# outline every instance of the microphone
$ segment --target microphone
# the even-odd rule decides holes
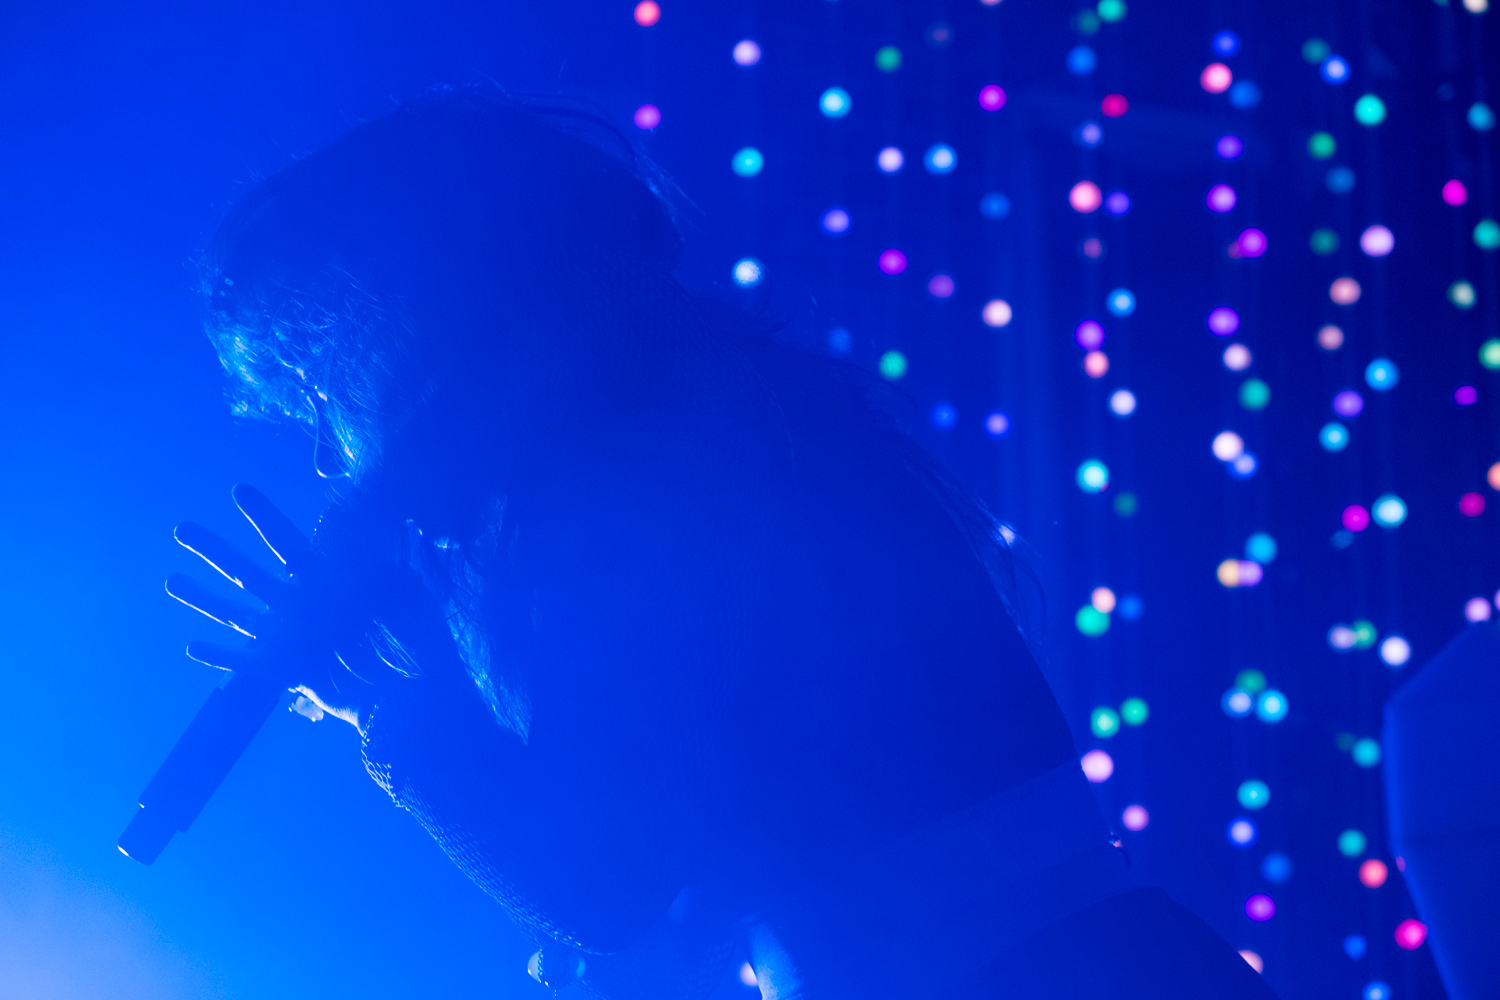
[[[224,686],[212,692],[138,798],[139,809],[120,837],[117,846],[125,856],[150,866],[177,832],[186,832],[274,709],[284,688],[263,678],[236,672]]]

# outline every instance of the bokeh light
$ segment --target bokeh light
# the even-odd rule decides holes
[[[1475,245],[1484,250],[1493,250],[1500,246],[1500,225],[1491,219],[1482,219],[1473,229],[1473,240]]]
[[[1490,620],[1492,612],[1490,602],[1482,597],[1475,597],[1466,602],[1464,610],[1464,618],[1470,622],[1478,622]]]
[[[1088,637],[1097,637],[1107,632],[1110,626],[1110,616],[1098,610],[1091,605],[1084,605],[1075,615],[1075,625],[1080,633]]]
[[[1293,873],[1293,865],[1291,860],[1285,853],[1273,852],[1265,857],[1262,861],[1261,870],[1262,876],[1269,882],[1277,885],[1284,884],[1289,881]]]
[[[1200,84],[1205,91],[1212,94],[1218,94],[1226,92],[1233,82],[1233,71],[1223,63],[1216,62],[1208,65],[1200,72]]]
[[[1074,338],[1077,345],[1087,350],[1093,350],[1101,347],[1105,339],[1105,331],[1101,324],[1094,320],[1088,319],[1079,323],[1075,330]]]
[[[1344,83],[1349,78],[1350,72],[1349,64],[1342,57],[1335,55],[1330,55],[1322,63],[1320,67],[1320,74],[1325,81],[1331,84],[1338,85]]]
[[[986,303],[982,310],[981,317],[985,325],[994,328],[1001,328],[1009,324],[1013,318],[1013,309],[1005,300],[996,298]]]
[[[887,45],[876,50],[875,63],[880,72],[889,73],[894,72],[901,67],[903,59],[900,49],[894,46]]]
[[[1090,604],[1098,611],[1105,614],[1113,612],[1116,606],[1116,596],[1110,588],[1101,586],[1094,589],[1090,595]]]
[[[1409,661],[1411,654],[1411,648],[1409,642],[1402,636],[1394,635],[1388,637],[1381,643],[1379,653],[1383,662],[1394,668],[1402,666]]]
[[[1087,76],[1094,72],[1097,66],[1097,55],[1092,48],[1085,46],[1079,46],[1070,50],[1067,56],[1067,67],[1070,73],[1079,76]]]
[[[1106,297],[1106,307],[1111,314],[1121,318],[1131,315],[1136,310],[1136,299],[1132,292],[1123,288],[1115,288]]]
[[[1462,309],[1470,309],[1477,300],[1477,294],[1472,283],[1461,280],[1455,282],[1449,286],[1447,293],[1448,300],[1456,307]]]
[[[1119,389],[1111,394],[1108,404],[1111,412],[1118,417],[1127,417],[1134,413],[1137,407],[1137,400],[1134,394],[1128,389]]]
[[[1351,758],[1356,765],[1363,768],[1371,768],[1379,764],[1382,757],[1382,752],[1380,744],[1372,738],[1363,738],[1356,741],[1350,749]]]
[[[1383,123],[1387,115],[1386,107],[1383,101],[1377,96],[1373,94],[1364,94],[1356,101],[1353,110],[1356,121],[1367,127],[1373,127]]]
[[[1342,329],[1336,325],[1328,324],[1320,328],[1317,333],[1316,339],[1319,347],[1326,351],[1333,351],[1339,349],[1343,344],[1345,339]]]
[[[951,298],[955,291],[955,283],[951,276],[944,274],[938,274],[930,278],[927,284],[928,293],[936,298],[942,299]]]
[[[1217,459],[1224,462],[1231,461],[1244,452],[1244,443],[1242,438],[1237,434],[1231,431],[1224,431],[1216,435],[1211,444],[1212,452]]]
[[[1386,494],[1376,499],[1371,508],[1372,519],[1381,526],[1387,528],[1394,528],[1403,523],[1407,516],[1408,510],[1403,500],[1394,494]]]
[[[1135,621],[1140,619],[1143,613],[1143,601],[1138,595],[1126,594],[1119,601],[1118,616],[1125,621]],[[1136,509],[1136,499],[1133,494],[1125,493],[1116,497],[1114,507],[1117,514],[1123,517],[1132,516]],[[1122,709],[1127,724],[1131,724],[1128,712],[1129,699]]]
[[[950,173],[955,169],[957,160],[955,152],[951,146],[942,143],[931,146],[924,155],[923,162],[928,172],[935,175],[944,175]]]
[[[1237,790],[1237,798],[1242,807],[1251,810],[1258,810],[1265,807],[1269,803],[1271,793],[1268,785],[1263,781],[1256,779],[1251,779],[1242,783]]]
[[[1090,377],[1096,379],[1103,377],[1109,371],[1109,361],[1107,356],[1104,352],[1096,350],[1087,353],[1082,362],[1082,366],[1086,374]]]
[[[1340,853],[1346,857],[1357,857],[1365,852],[1367,844],[1367,837],[1359,829],[1346,829],[1340,833],[1337,839],[1337,847]]]
[[[1252,362],[1252,356],[1250,350],[1242,344],[1235,343],[1228,346],[1223,353],[1223,362],[1226,368],[1232,371],[1242,371],[1249,367]]]
[[[878,168],[884,173],[891,174],[901,171],[904,165],[904,154],[898,147],[889,146],[881,149],[877,154],[876,160]]]
[[[951,404],[944,402],[939,402],[931,409],[930,420],[934,427],[940,430],[948,430],[957,423],[957,411]]]
[[[1209,189],[1205,198],[1206,205],[1212,211],[1218,213],[1227,213],[1235,207],[1237,200],[1236,193],[1232,187],[1226,184],[1216,184]]]
[[[1222,159],[1229,160],[1238,158],[1244,152],[1244,142],[1236,135],[1223,135],[1217,141],[1215,147],[1216,154]]]
[[[657,106],[647,103],[637,108],[632,117],[633,122],[638,129],[645,131],[651,131],[660,125],[662,118],[660,110]]]
[[[1232,477],[1239,479],[1247,479],[1253,476],[1258,468],[1258,460],[1253,453],[1246,451],[1225,466]]]
[[[1011,210],[1011,201],[1005,194],[998,192],[989,192],[982,197],[980,203],[980,211],[982,216],[987,219],[997,220],[1007,217]]]
[[[1365,254],[1372,257],[1382,257],[1391,253],[1395,244],[1394,236],[1388,228],[1382,225],[1372,225],[1363,231],[1360,238],[1360,247]]]
[[[1269,403],[1271,396],[1269,386],[1263,380],[1252,378],[1243,383],[1239,390],[1239,401],[1241,406],[1247,410],[1256,411],[1264,409]]]
[[[896,381],[903,377],[908,371],[908,360],[902,352],[892,350],[882,354],[878,364],[880,375],[891,381]]]
[[[1237,818],[1228,825],[1226,834],[1230,842],[1237,846],[1244,847],[1254,843],[1257,838],[1258,832],[1254,823],[1246,818]]]
[[[1463,516],[1472,518],[1480,516],[1485,510],[1485,498],[1477,492],[1466,492],[1459,497],[1458,505],[1460,512]]]
[[[1121,118],[1127,113],[1129,105],[1125,96],[1118,93],[1111,93],[1104,96],[1100,105],[1101,114],[1107,118]]]
[[[1245,904],[1246,915],[1252,920],[1258,922],[1268,921],[1275,915],[1275,904],[1269,896],[1261,893],[1257,893],[1249,897]]]
[[[1312,134],[1309,138],[1307,146],[1309,155],[1315,159],[1327,159],[1332,157],[1337,149],[1337,142],[1331,134],[1325,131],[1321,131]]]
[[[754,40],[744,39],[735,44],[732,51],[732,58],[736,64],[746,67],[756,65],[763,55],[760,47]]]
[[[1352,649],[1356,644],[1357,638],[1353,630],[1346,625],[1335,625],[1329,630],[1328,639],[1330,647],[1339,651],[1346,651]]]
[[[1010,419],[1004,412],[996,411],[986,415],[984,427],[987,433],[995,437],[1004,436],[1010,428]]]
[[[1092,711],[1090,717],[1090,728],[1093,735],[1099,738],[1108,739],[1117,734],[1120,728],[1120,722],[1118,714],[1111,708],[1101,706]]]
[[[1076,472],[1075,477],[1077,484],[1084,492],[1093,493],[1100,492],[1107,488],[1109,481],[1109,473],[1107,467],[1098,460],[1090,459],[1080,464]]]
[[[1344,508],[1340,516],[1340,522],[1344,529],[1356,533],[1362,532],[1369,526],[1370,516],[1366,508],[1358,504],[1351,504]]]
[[[1362,397],[1356,390],[1343,390],[1335,395],[1332,404],[1332,408],[1336,414],[1347,419],[1358,416],[1364,408],[1364,402]]]
[[[1112,23],[1120,21],[1126,16],[1127,6],[1124,0],[1099,0],[1096,9],[1101,20]]]
[[[1485,101],[1479,101],[1471,105],[1466,114],[1466,118],[1470,126],[1477,131],[1489,131],[1494,129],[1496,124],[1496,114]]]
[[[1355,636],[1355,649],[1368,649],[1374,646],[1378,638],[1378,634],[1373,624],[1367,620],[1359,619],[1350,624]]]
[[[1145,807],[1138,804],[1132,804],[1125,807],[1121,814],[1122,823],[1126,829],[1136,833],[1145,829],[1149,824],[1149,814]]]
[[[978,95],[978,102],[983,111],[994,112],[1001,110],[1007,103],[1007,96],[1005,91],[999,86],[995,84],[988,84],[981,88]]]
[[[742,964],[738,973],[738,977],[742,984],[747,987],[756,987],[758,984],[757,974],[752,964],[747,961]]]
[[[1236,258],[1257,258],[1264,255],[1268,247],[1268,241],[1265,233],[1256,228],[1248,228],[1241,232],[1229,249],[1229,256]]]
[[[877,260],[878,267],[881,272],[890,276],[898,275],[906,271],[908,260],[904,252],[895,248],[888,248],[880,253]]]
[[[1130,492],[1124,492],[1115,497],[1113,504],[1113,509],[1118,516],[1126,518],[1132,517],[1139,511],[1139,501],[1137,496]],[[1124,602],[1127,608],[1133,598],[1127,597]],[[1122,609],[1122,616],[1129,617]],[[1133,599],[1138,603],[1140,598]]]
[[[1366,859],[1358,868],[1358,877],[1361,883],[1369,888],[1378,888],[1384,885],[1388,877],[1388,868],[1384,862],[1374,858]]]
[[[741,287],[751,287],[756,285],[764,278],[764,270],[762,264],[754,258],[743,258],[735,263],[732,269],[732,276],[735,283]]]
[[[1352,960],[1357,961],[1363,958],[1367,950],[1367,940],[1361,935],[1349,935],[1343,939],[1342,946],[1347,956]]]
[[[1326,228],[1314,229],[1309,238],[1309,247],[1313,253],[1322,256],[1327,256],[1337,251],[1341,244],[1340,238],[1334,230]]]
[[[1091,181],[1080,181],[1072,187],[1069,193],[1069,203],[1076,212],[1087,214],[1096,211],[1102,204],[1103,196],[1099,187]]]
[[[1500,369],[1500,339],[1492,338],[1481,344],[1478,354],[1480,363],[1486,368],[1492,370]]]
[[[1336,304],[1346,306],[1352,305],[1358,301],[1361,295],[1361,289],[1357,281],[1350,276],[1336,278],[1331,284],[1329,290],[1329,298]]]
[[[1104,200],[1104,208],[1110,215],[1123,216],[1129,212],[1131,205],[1131,201],[1128,195],[1122,191],[1115,191],[1108,194]]]
[[[1241,46],[1240,38],[1235,32],[1226,30],[1215,34],[1211,42],[1211,46],[1214,52],[1222,56],[1229,57],[1238,53]]]
[[[1411,951],[1421,947],[1427,936],[1427,926],[1418,920],[1409,918],[1400,922],[1395,929],[1394,938],[1397,945],[1404,950]]]
[[[1445,182],[1441,189],[1441,196],[1443,201],[1450,206],[1457,207],[1466,204],[1468,200],[1468,190],[1461,180],[1454,178]]]
[[[1320,38],[1313,37],[1307,40],[1301,48],[1301,55],[1305,62],[1312,65],[1317,65],[1324,61],[1329,55],[1331,50],[1327,42]]]
[[[1098,749],[1093,749],[1084,754],[1081,759],[1081,767],[1087,779],[1093,783],[1101,783],[1108,780],[1114,772],[1114,761],[1105,751]]]
[[[1120,712],[1122,722],[1128,726],[1141,726],[1149,719],[1149,707],[1144,699],[1137,697],[1132,697],[1126,699],[1121,705]],[[1125,609],[1124,601],[1121,605],[1122,617]]]
[[[1331,193],[1340,194],[1345,194],[1353,190],[1356,185],[1356,174],[1347,166],[1340,165],[1329,168],[1325,176],[1325,186]]]
[[[1267,680],[1265,674],[1260,670],[1251,668],[1243,671],[1236,675],[1235,686],[1252,694],[1257,694],[1265,690],[1267,686]]]
[[[1274,561],[1278,553],[1278,545],[1272,536],[1263,532],[1257,532],[1248,538],[1245,545],[1245,553],[1248,558],[1264,565]]]
[[[634,9],[633,15],[635,22],[644,27],[654,26],[661,18],[661,7],[653,0],[641,0]]]
[[[1400,375],[1398,367],[1387,358],[1377,358],[1369,363],[1365,370],[1365,379],[1370,388],[1379,391],[1387,391],[1399,383]]]
[[[1227,715],[1236,718],[1246,717],[1254,708],[1254,699],[1251,693],[1238,688],[1231,688],[1221,697],[1221,707]]]
[[[836,235],[844,233],[849,229],[851,221],[848,211],[836,207],[825,212],[821,219],[821,228],[827,233]]]
[[[1500,491],[1500,462],[1496,462],[1490,466],[1486,473],[1486,481],[1491,488]]]
[[[818,103],[819,109],[825,117],[836,119],[845,117],[852,108],[852,99],[847,91],[839,87],[830,87],[821,94]]]
[[[1361,1000],[1392,1000],[1393,995],[1390,986],[1383,981],[1376,980],[1366,984],[1361,993]]]
[[[1235,310],[1227,306],[1221,306],[1212,310],[1208,315],[1207,322],[1210,331],[1219,336],[1228,336],[1237,332],[1240,326],[1240,317]]]
[[[764,158],[760,151],[752,147],[745,147],[736,152],[732,159],[731,165],[735,174],[742,177],[752,177],[758,175],[764,168]]]
[[[1257,718],[1268,724],[1277,724],[1285,718],[1289,710],[1289,705],[1285,695],[1275,689],[1270,689],[1263,692],[1257,697],[1255,711]]]

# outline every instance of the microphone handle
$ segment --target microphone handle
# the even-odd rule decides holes
[[[263,678],[236,672],[222,688],[214,689],[138,799],[140,808],[118,840],[119,851],[146,866],[153,863],[176,832],[186,832],[279,702],[283,688]]]

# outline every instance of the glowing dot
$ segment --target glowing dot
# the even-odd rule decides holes
[[[752,177],[758,175],[764,167],[764,158],[760,151],[752,147],[745,147],[734,154],[731,164],[734,173],[742,177]]]
[[[1228,346],[1224,351],[1223,360],[1225,367],[1232,371],[1242,371],[1249,367],[1252,362],[1252,355],[1248,348],[1241,344],[1236,343]]]
[[[1112,23],[1120,21],[1126,16],[1127,8],[1124,0],[1099,0],[1096,9],[1101,20]]]
[[[1102,99],[1100,107],[1102,115],[1107,118],[1121,118],[1128,112],[1128,101],[1124,95],[1117,93],[1109,93]]]
[[[1343,949],[1350,959],[1357,961],[1363,958],[1367,950],[1367,941],[1362,935],[1349,935],[1342,942]]]
[[[1205,198],[1208,209],[1217,213],[1226,213],[1234,208],[1238,199],[1233,188],[1226,184],[1216,184],[1209,189]]]
[[[1268,855],[1263,859],[1261,868],[1262,876],[1268,881],[1274,884],[1284,884],[1291,878],[1293,867],[1291,860],[1288,856],[1282,853],[1277,852]]]
[[[1200,84],[1205,91],[1214,94],[1220,94],[1228,90],[1233,81],[1233,74],[1229,67],[1222,63],[1214,62],[1204,68],[1200,74]]]
[[[1345,390],[1336,394],[1332,403],[1332,407],[1335,413],[1346,418],[1352,418],[1359,415],[1365,406],[1362,396],[1355,390]]]
[[[887,379],[893,381],[898,380],[908,372],[908,362],[904,354],[898,351],[888,351],[881,355],[878,365],[880,374]]]
[[[1251,896],[1246,900],[1245,909],[1246,914],[1252,921],[1263,922],[1270,920],[1275,914],[1275,904],[1269,896],[1257,893]]]
[[[899,148],[891,146],[880,149],[877,155],[877,165],[882,172],[892,174],[900,171],[904,165],[904,155]]]
[[[996,192],[991,192],[984,195],[980,202],[980,212],[983,217],[989,219],[1000,219],[1006,217],[1010,213],[1011,207],[1010,199],[1002,193]]]
[[[934,48],[945,48],[953,39],[953,30],[946,22],[938,21],[931,25],[924,34],[929,44]]]
[[[1340,247],[1340,238],[1334,230],[1326,228],[1321,228],[1313,231],[1309,238],[1309,247],[1316,254],[1325,256],[1334,253]]]
[[[1227,588],[1235,588],[1241,585],[1239,569],[1241,561],[1233,559],[1225,559],[1218,566],[1216,570],[1216,576],[1221,585]]]
[[[1455,178],[1445,182],[1441,190],[1441,197],[1446,204],[1456,207],[1464,205],[1468,200],[1468,190],[1461,180]]]
[[[1469,108],[1466,117],[1470,126],[1477,131],[1488,131],[1494,129],[1496,122],[1496,116],[1493,110],[1483,101],[1478,101]]]
[[[1463,516],[1471,518],[1480,516],[1485,508],[1485,500],[1481,494],[1474,492],[1468,492],[1461,495],[1458,504],[1460,512]]]
[[[1387,255],[1393,250],[1395,243],[1394,237],[1389,229],[1381,225],[1371,225],[1360,236],[1360,247],[1365,254],[1372,257],[1382,257]]]
[[[1110,292],[1106,298],[1106,307],[1111,314],[1121,318],[1131,315],[1136,309],[1136,298],[1128,289],[1118,288]]]
[[[1264,969],[1264,964],[1260,955],[1252,950],[1245,949],[1241,949],[1238,954],[1258,973],[1263,973]]]
[[[1208,328],[1217,336],[1228,336],[1238,331],[1240,324],[1240,318],[1237,312],[1228,306],[1220,306],[1211,311],[1207,320]]]
[[[634,19],[640,26],[649,27],[655,25],[660,20],[661,12],[660,5],[652,0],[643,0],[634,7]]]
[[[1138,595],[1128,594],[1120,599],[1118,614],[1125,621],[1135,621],[1140,619],[1143,613],[1143,602]],[[1134,495],[1126,493],[1117,497],[1115,503],[1115,512],[1121,516],[1129,516],[1135,510]],[[1130,699],[1122,708],[1127,724],[1139,724],[1131,721],[1129,714]],[[1128,506],[1120,501],[1127,498],[1130,500],[1128,512],[1124,509]]]
[[[1307,146],[1309,155],[1315,159],[1329,159],[1335,154],[1337,147],[1337,142],[1331,134],[1325,131],[1321,131],[1312,134],[1309,138]]]
[[[1212,442],[1212,450],[1215,457],[1224,462],[1232,461],[1244,452],[1244,443],[1242,437],[1231,431],[1224,431],[1215,436]]]
[[[934,297],[943,299],[950,298],[955,292],[955,283],[951,276],[944,274],[933,275],[927,286],[929,294]]]
[[[891,248],[885,250],[879,255],[877,263],[880,271],[885,274],[892,276],[901,274],[906,270],[908,262],[906,255],[899,249]]]
[[[1239,137],[1232,135],[1224,135],[1217,140],[1215,148],[1217,155],[1222,159],[1229,160],[1238,158],[1244,151],[1244,143]]]
[[[999,86],[992,83],[981,88],[978,95],[978,103],[983,110],[993,112],[1001,110],[1007,104],[1007,96],[1005,91]]]
[[[1145,829],[1149,823],[1149,813],[1143,806],[1136,804],[1126,806],[1122,813],[1122,822],[1126,829],[1135,833]]]
[[[1377,391],[1387,391],[1399,383],[1400,375],[1398,367],[1388,359],[1382,358],[1376,358],[1365,369],[1365,380],[1370,387]]]
[[[658,107],[651,104],[645,104],[636,109],[633,115],[633,122],[638,129],[649,131],[653,130],[660,125],[662,116]]]
[[[1315,65],[1321,63],[1331,53],[1327,42],[1319,38],[1311,38],[1304,43],[1301,50],[1302,57],[1306,63]]]
[[[1102,193],[1098,186],[1090,181],[1081,181],[1073,186],[1069,194],[1069,202],[1075,211],[1086,214],[1094,212],[1101,206],[1103,199]]]
[[[1113,502],[1113,509],[1118,516],[1126,518],[1132,517],[1139,511],[1139,501],[1137,496],[1129,491],[1118,495]],[[1123,602],[1121,615],[1129,621],[1139,617],[1141,603],[1139,598],[1127,595]],[[1132,618],[1132,608],[1134,608],[1134,613]]]
[[[1379,648],[1379,656],[1389,667],[1398,668],[1404,665],[1409,661],[1412,652],[1410,644],[1403,636],[1389,636],[1381,644]]]
[[[1235,560],[1234,565],[1234,583],[1225,586],[1250,587],[1256,586],[1263,580],[1263,567],[1258,563],[1252,560]],[[1243,460],[1244,456],[1242,458],[1236,462]]]
[[[834,208],[829,210],[822,216],[821,225],[824,231],[830,234],[842,234],[848,230],[851,222],[848,212],[841,208]]]
[[[1076,76],[1085,76],[1091,74],[1097,66],[1097,56],[1093,49],[1086,46],[1079,46],[1070,50],[1067,56],[1067,69]]]
[[[1486,250],[1493,250],[1500,246],[1500,225],[1491,219],[1482,219],[1475,227],[1473,231],[1473,242],[1480,248]]]
[[[1393,528],[1399,526],[1406,519],[1408,511],[1404,501],[1392,494],[1387,494],[1378,498],[1371,507],[1371,516],[1375,522],[1385,528]]]
[[[1463,5],[1466,11],[1476,15],[1481,14],[1487,11],[1489,6],[1489,0],[1463,0]]]
[[[1221,699],[1221,706],[1227,715],[1236,718],[1240,718],[1247,715],[1253,710],[1254,700],[1249,692],[1235,688],[1230,688]]]
[[[1084,605],[1075,615],[1075,625],[1080,633],[1089,637],[1097,637],[1108,631],[1110,624],[1110,618],[1108,614],[1100,612],[1091,605]]]
[[[1330,422],[1322,427],[1319,432],[1319,443],[1326,451],[1333,452],[1341,451],[1348,445],[1350,438],[1347,428],[1336,422]]]
[[[1093,710],[1090,717],[1090,725],[1091,731],[1096,737],[1109,739],[1118,732],[1120,725],[1119,717],[1113,710],[1107,707],[1100,707]]]
[[[1229,255],[1234,258],[1257,258],[1265,254],[1268,247],[1268,241],[1266,236],[1261,230],[1254,228],[1249,228],[1241,232],[1229,249]]]
[[[1100,492],[1107,488],[1109,481],[1109,475],[1107,467],[1101,462],[1092,459],[1084,462],[1077,469],[1075,476],[1077,484],[1082,491],[1089,493],[1095,493]]]
[[[1285,695],[1274,689],[1270,689],[1261,693],[1257,698],[1255,711],[1258,718],[1269,724],[1274,724],[1283,720],[1290,709]]]
[[[1326,351],[1333,351],[1341,347],[1344,341],[1343,331],[1339,327],[1332,325],[1325,325],[1317,332],[1317,342],[1319,347]]]
[[[1126,699],[1122,704],[1120,710],[1123,723],[1130,726],[1139,726],[1145,723],[1149,717],[1149,708],[1144,699],[1134,697]],[[1125,609],[1122,604],[1121,612],[1123,617]]]
[[[1361,532],[1368,527],[1370,520],[1369,512],[1362,505],[1353,504],[1346,507],[1341,513],[1340,521],[1345,530],[1356,533]]]
[[[758,985],[758,979],[754,967],[748,962],[744,962],[739,970],[738,977],[742,984],[747,987],[754,987]]]
[[[1093,783],[1101,783],[1109,779],[1114,771],[1114,763],[1111,757],[1103,750],[1093,749],[1084,754],[1081,759],[1081,766],[1087,779]]]
[[[1486,341],[1481,345],[1478,356],[1481,364],[1486,368],[1492,370],[1500,369],[1500,339],[1493,338]]]
[[[1081,347],[1087,350],[1093,350],[1102,346],[1105,338],[1105,332],[1101,324],[1093,320],[1083,320],[1075,329],[1075,342]]]
[[[957,420],[957,414],[955,409],[951,404],[941,402],[934,405],[930,415],[931,421],[936,428],[946,430],[954,426]]]
[[[1449,286],[1447,293],[1448,300],[1456,307],[1462,309],[1469,309],[1474,305],[1477,299],[1477,294],[1472,284],[1466,281],[1458,281]]]
[[[1088,376],[1095,379],[1103,377],[1109,369],[1109,361],[1107,355],[1101,351],[1090,351],[1085,356],[1082,363],[1083,369]]]
[[[733,279],[738,286],[745,287],[750,287],[759,283],[764,275],[763,267],[759,261],[753,258],[744,258],[735,263],[732,270]]]
[[[1398,946],[1404,950],[1411,951],[1420,947],[1427,937],[1427,926],[1416,919],[1407,919],[1398,924],[1395,930],[1394,937]]]
[[[1362,832],[1356,829],[1347,829],[1340,834],[1337,840],[1337,846],[1340,853],[1347,857],[1355,857],[1365,852],[1367,844],[1367,838]]]
[[[1010,428],[1010,420],[1006,414],[997,411],[989,414],[985,420],[985,430],[992,436],[999,437],[1005,435]]]
[[[838,87],[831,87],[823,92],[818,101],[819,108],[823,115],[829,118],[841,118],[847,115],[851,109],[852,103],[850,96],[846,90]]]
[[[1386,118],[1387,112],[1383,101],[1374,94],[1365,94],[1358,99],[1354,106],[1354,117],[1360,124],[1371,127],[1381,124]]]
[[[1127,389],[1120,389],[1111,394],[1108,405],[1111,412],[1118,417],[1127,417],[1135,412],[1137,405],[1137,400],[1134,394]]]
[[[1329,169],[1325,177],[1325,185],[1330,192],[1337,194],[1344,194],[1352,191],[1356,184],[1356,176],[1352,170],[1346,166],[1336,166]]]
[[[1120,216],[1128,213],[1131,203],[1129,196],[1124,191],[1115,191],[1106,196],[1104,203],[1105,210],[1110,214]]]
[[[1255,779],[1251,779],[1242,783],[1237,790],[1237,798],[1242,807],[1252,810],[1257,810],[1266,806],[1270,799],[1270,790],[1265,782]]]
[[[1248,846],[1256,840],[1258,832],[1253,822],[1245,818],[1238,818],[1231,822],[1226,831],[1228,839],[1237,846]]]
[[[1115,610],[1116,602],[1116,596],[1110,588],[1100,586],[1091,591],[1090,600],[1091,606],[1101,613],[1108,614]]]
[[[1353,630],[1344,625],[1336,625],[1330,629],[1328,636],[1329,645],[1335,650],[1344,651],[1354,648],[1357,639]]]
[[[1320,74],[1326,82],[1336,85],[1344,83],[1350,75],[1350,67],[1346,60],[1336,55],[1331,55],[1324,60],[1320,68]]]
[[[981,317],[985,325],[994,328],[1001,328],[1009,324],[1013,318],[1013,309],[1004,299],[993,299],[986,303],[982,310]]]
[[[887,73],[896,71],[902,64],[902,54],[896,46],[883,46],[877,50],[875,57],[875,63],[879,71]]]
[[[1500,491],[1500,461],[1491,465],[1487,471],[1486,478],[1488,485],[1493,489]]]
[[[952,172],[956,165],[956,154],[952,147],[942,144],[936,144],[928,149],[924,157],[924,165],[928,172],[938,176]]]
[[[1246,554],[1248,558],[1262,564],[1268,564],[1276,559],[1278,552],[1278,547],[1274,538],[1265,532],[1257,532],[1248,538],[1245,545]]]
[[[1246,479],[1252,477],[1258,468],[1258,460],[1253,453],[1247,451],[1227,464],[1227,470],[1233,478]]]
[[[1241,45],[1240,37],[1234,32],[1225,30],[1217,33],[1213,36],[1211,43],[1212,50],[1222,56],[1231,57],[1239,52]]]
[[[1382,981],[1377,980],[1366,984],[1361,993],[1361,1000],[1393,1000],[1390,985]]]
[[[1363,768],[1371,768],[1379,764],[1382,754],[1380,745],[1375,739],[1365,738],[1355,742],[1351,748],[1351,757],[1356,765]]]
[[[1075,138],[1078,144],[1087,147],[1097,146],[1102,141],[1103,135],[1102,128],[1096,123],[1089,121],[1079,126],[1075,133]]]
[[[1489,601],[1481,597],[1475,597],[1466,602],[1464,610],[1464,618],[1470,622],[1478,622],[1490,620],[1491,615],[1491,606]]]
[[[1265,675],[1262,671],[1255,669],[1247,669],[1236,675],[1235,682],[1236,687],[1253,694],[1257,694],[1266,690],[1267,682]]]
[[[737,65],[748,67],[756,64],[760,61],[762,54],[761,49],[757,43],[752,40],[746,39],[737,42],[732,51],[732,58]]]
[[[1264,409],[1270,401],[1271,393],[1268,385],[1263,380],[1252,378],[1242,384],[1239,391],[1239,401],[1241,406],[1247,410],[1256,411]]]
[[[1344,306],[1352,305],[1360,299],[1361,289],[1358,283],[1352,277],[1341,277],[1334,280],[1330,285],[1329,294],[1330,299],[1336,304]]]
[[[1378,638],[1376,630],[1372,623],[1366,620],[1356,620],[1351,626],[1355,636],[1355,649],[1367,649],[1372,647]]]

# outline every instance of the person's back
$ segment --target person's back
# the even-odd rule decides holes
[[[284,618],[365,623],[348,631],[310,627],[280,644],[307,656],[305,695],[360,726],[369,771],[538,939],[537,978],[607,997],[699,997],[748,959],[768,996],[906,995],[923,991],[1007,995],[1265,996],[1270,992],[1222,940],[1162,896],[1134,892],[1083,779],[1063,717],[1012,618],[1019,586],[1007,536],[869,403],[871,388],[853,371],[787,350],[682,292],[670,276],[674,241],[665,209],[627,163],[558,128],[570,122],[467,91],[415,102],[279,175],[235,210],[215,246],[211,328],[247,411],[304,416],[354,481],[319,529],[329,604]]]

